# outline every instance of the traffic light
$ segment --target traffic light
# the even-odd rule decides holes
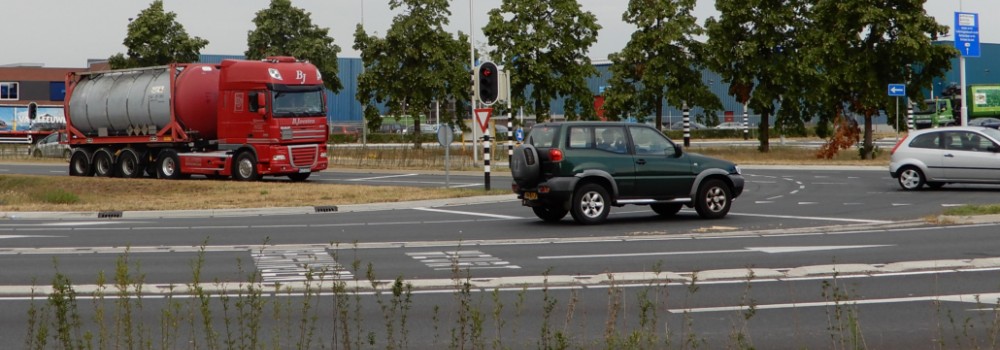
[[[475,80],[475,90],[477,98],[485,105],[489,106],[493,104],[498,100],[500,87],[499,84],[499,71],[496,65],[491,62],[484,62],[477,68],[477,77]]]
[[[34,102],[30,102],[28,105],[28,116],[29,120],[35,120],[37,116],[37,104]]]

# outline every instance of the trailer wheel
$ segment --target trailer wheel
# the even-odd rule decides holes
[[[144,167],[141,164],[136,152],[130,148],[126,148],[121,153],[116,164],[116,175],[114,176],[125,178],[137,178],[142,176]]]
[[[233,176],[234,179],[240,181],[254,181],[259,179],[259,175],[257,172],[257,160],[254,154],[248,151],[244,151],[237,156],[235,160]]]
[[[171,149],[165,149],[158,154],[156,165],[157,177],[161,179],[177,179],[181,178],[179,157],[176,151]]]
[[[94,175],[98,177],[111,177],[115,175],[113,159],[109,150],[105,148],[101,148],[93,155],[93,165]]]
[[[86,150],[79,149],[71,153],[69,171],[70,176],[89,176],[93,175],[93,169],[90,162],[90,155]]]

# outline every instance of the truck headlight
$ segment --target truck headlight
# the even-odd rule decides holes
[[[272,157],[272,161],[284,161],[287,159],[285,155],[281,154],[277,154]]]

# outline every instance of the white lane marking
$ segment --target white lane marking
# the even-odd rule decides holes
[[[44,223],[40,226],[91,226],[98,225],[119,224],[124,222],[99,221],[82,221],[80,222],[64,222]]]
[[[454,214],[465,215],[480,216],[493,218],[504,219],[523,219],[522,217],[502,215],[495,214],[483,213],[460,211],[448,210],[429,208],[421,207],[416,208],[412,209],[416,210],[445,213]]]
[[[565,259],[594,258],[633,257],[646,256],[658,256],[681,255],[706,254],[719,254],[756,252],[772,254],[789,253],[830,250],[869,248],[892,246],[895,245],[860,245],[856,246],[802,246],[780,247],[747,247],[742,249],[728,250],[700,251],[662,252],[634,253],[609,254],[572,255],[550,256],[539,256],[538,259],[542,260]]]
[[[811,184],[816,185],[846,185],[849,183],[839,182],[814,182]]]
[[[958,207],[966,205],[967,204],[941,204],[942,207]]]
[[[799,202],[796,204],[801,205],[810,205],[819,204],[819,202]]]
[[[781,198],[784,196],[782,195],[777,195],[779,196],[775,196],[767,198],[765,199],[769,200],[773,200],[776,199]]]
[[[755,204],[767,204],[774,203],[774,201],[755,201]]]
[[[753,305],[755,310],[777,309],[845,305],[885,304],[890,303],[929,301],[940,301],[985,304],[995,304],[1000,298],[1000,293],[984,293],[982,294],[970,294],[936,295],[913,297],[888,298],[853,300],[829,301],[796,303],[786,303],[757,305]],[[687,309],[668,309],[667,311],[671,313],[693,313],[731,311],[746,311],[750,306],[723,306],[721,307],[689,308]]]
[[[913,204],[907,203],[892,203],[891,205],[895,207],[898,206],[908,206]]]
[[[60,236],[38,235],[0,235],[0,239],[26,238],[63,238],[67,236]]]
[[[401,174],[399,175],[390,175],[373,177],[363,178],[349,179],[345,181],[364,181],[391,178],[399,177],[416,176],[420,174]]]
[[[59,170],[61,171],[48,171],[51,173],[58,173],[63,174],[67,172],[65,171]]]
[[[835,221],[844,222],[866,223],[879,224],[883,224],[892,223],[892,221],[878,220],[856,219],[826,217],[799,216],[779,215],[758,214],[736,213],[730,213],[727,215],[744,216],[754,217],[773,218],[793,219],[808,220]]]

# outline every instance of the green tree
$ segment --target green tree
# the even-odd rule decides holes
[[[459,33],[457,40],[443,28],[449,23],[450,10],[448,0],[389,0],[391,10],[406,7],[403,12],[395,17],[384,38],[368,35],[360,24],[356,27],[354,48],[360,52],[365,71],[360,74],[356,98],[366,107],[365,117],[371,130],[377,130],[381,123],[381,116],[372,103],[385,103],[389,114],[397,117],[405,115],[429,115],[433,101],[439,101],[443,104],[447,101],[468,100],[470,95],[470,69],[466,61],[460,58],[466,56],[470,48],[467,35]],[[416,135],[420,132],[420,118],[412,118]],[[453,114],[441,122],[453,122],[457,115]],[[419,148],[419,139],[415,137],[414,142]]]
[[[172,12],[164,12],[162,0],[157,0],[152,2],[148,8],[140,12],[135,19],[130,21],[125,39],[123,43],[127,50],[127,54],[117,53],[109,58],[109,64],[112,69],[132,68],[162,65],[178,62],[194,62],[198,60],[201,49],[207,45],[208,41],[199,37],[189,37],[182,25],[175,21],[176,14]]]
[[[290,0],[272,0],[268,8],[258,11],[253,21],[256,28],[248,32],[248,48],[245,54],[247,58],[255,60],[273,56],[290,56],[311,62],[318,68],[323,77],[324,85],[333,92],[339,92],[342,87],[338,74],[338,65],[337,56],[341,49],[334,43],[334,39],[328,36],[329,29],[312,24],[311,13],[305,11],[292,5]]]
[[[872,119],[881,110],[888,110],[891,100],[886,95],[887,84],[908,81],[907,95],[912,99],[922,100],[920,88],[928,86],[934,77],[942,76],[950,67],[950,59],[959,53],[951,46],[932,44],[939,36],[947,33],[948,28],[937,23],[924,9],[925,0],[887,0],[876,2],[864,0],[816,0],[811,12],[813,25],[809,39],[813,43],[806,58],[820,71],[816,85],[828,100],[825,104],[842,116],[845,112],[861,114],[864,118],[861,159],[873,158]],[[919,72],[909,68],[915,65],[921,67]]]
[[[633,24],[638,28],[632,35],[622,52],[609,55],[612,75],[605,102],[607,115],[615,120],[633,113],[637,116],[654,115],[657,128],[662,130],[663,100],[674,106],[700,106],[709,111],[722,109],[721,101],[713,94],[702,80],[702,72],[705,53],[704,45],[693,38],[704,33],[691,12],[696,4],[696,0],[631,0],[626,11],[622,17],[625,22]]]
[[[786,127],[802,128],[804,121],[811,119],[809,104],[803,99],[807,86],[804,82],[811,71],[799,56],[802,47],[806,45],[802,39],[802,30],[809,25],[806,20],[807,0],[717,0],[716,6],[720,13],[720,18],[709,18],[705,24],[709,37],[707,42],[708,50],[713,53],[708,65],[721,76],[722,80],[730,84],[729,94],[761,115],[759,126],[760,152],[769,152],[770,117],[776,114],[776,123],[780,130]]]
[[[483,29],[489,44],[497,48],[492,54],[510,75],[512,105],[516,108],[522,106],[540,122],[550,119],[550,101],[564,96],[565,113],[568,119],[592,119],[597,117],[593,105],[593,96],[586,83],[586,78],[598,74],[587,55],[588,50],[596,41],[597,33],[600,28],[593,13],[582,11],[576,0],[504,0],[500,8],[491,10],[489,22]]]

